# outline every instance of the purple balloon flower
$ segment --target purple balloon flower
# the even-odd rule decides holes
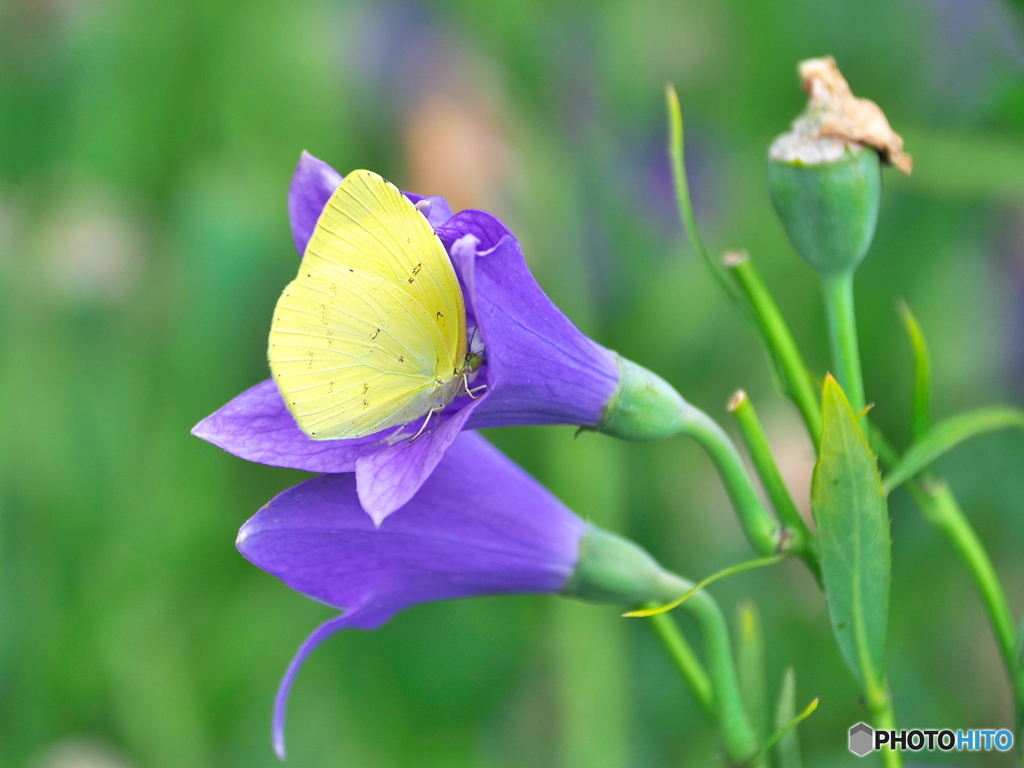
[[[346,612],[322,625],[302,644],[281,682],[275,702],[273,726],[275,751],[283,758],[285,708],[294,677],[309,654],[330,635],[343,628],[375,629],[404,609],[423,602],[508,593],[554,593],[563,590],[574,575],[587,525],[529,476],[478,435],[468,432],[457,437],[429,478],[399,514],[376,527],[365,514],[356,491],[356,479],[350,474],[326,474],[298,485],[275,498],[242,527],[236,545],[246,558],[305,595]],[[670,582],[670,594],[680,589]]]
[[[243,393],[195,427],[192,433],[242,458],[267,464],[325,473],[355,472],[359,497],[363,507],[377,524],[412,498],[463,429],[518,425],[569,424],[598,428],[620,385],[622,360],[581,333],[542,291],[527,267],[518,239],[496,218],[487,212],[470,210],[454,215],[443,198],[406,195],[419,204],[451,257],[466,297],[467,323],[475,342],[484,344],[484,362],[473,387],[487,386],[477,398],[459,397],[414,441],[424,420],[361,438],[314,442],[299,429],[272,379]],[[304,152],[291,183],[288,203],[294,240],[300,253],[304,252],[323,207],[343,178],[329,166]]]

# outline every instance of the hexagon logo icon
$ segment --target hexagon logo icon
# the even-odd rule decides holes
[[[849,728],[849,740],[848,745],[851,752],[859,757],[863,757],[873,751],[873,729],[865,723],[861,722]]]

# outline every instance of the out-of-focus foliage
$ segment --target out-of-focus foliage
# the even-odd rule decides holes
[[[271,696],[292,651],[329,610],[303,599],[245,562],[231,546],[240,523],[300,473],[247,464],[189,436],[192,424],[267,374],[264,345],[273,301],[297,265],[285,210],[286,183],[303,148],[345,170],[366,166],[417,192],[448,195],[455,207],[488,207],[515,228],[543,285],[593,337],[665,376],[695,403],[722,418],[730,392],[742,385],[757,404],[799,499],[806,502],[813,456],[793,409],[776,396],[756,338],[689,251],[675,216],[664,146],[663,83],[675,81],[687,119],[689,164],[697,212],[710,249],[749,248],[818,371],[827,363],[816,276],[790,251],[763,184],[766,147],[804,104],[794,71],[798,59],[832,53],[857,92],[882,104],[916,159],[912,178],[886,173],[878,234],[856,284],[868,398],[878,402],[872,416],[905,444],[909,436],[913,363],[893,302],[905,296],[933,345],[935,414],[1024,396],[1024,27],[1020,9],[991,0],[783,0],[642,0],[580,4],[533,0],[337,2],[317,0],[1,0],[0,5],[0,766],[41,768],[254,768],[276,764],[268,743]],[[714,735],[642,622],[620,620],[612,609],[563,605],[555,598],[505,598],[416,608],[375,633],[345,632],[318,651],[295,686],[290,735],[292,766],[452,767],[709,765],[719,759]],[[681,439],[641,447],[555,428],[503,431],[492,438],[578,509],[635,537],[678,572],[696,579],[750,555],[708,460]],[[894,561],[889,666],[899,720],[908,727],[995,727],[1013,719],[998,655],[970,581],[945,542],[897,493],[891,503]],[[804,568],[790,563],[713,587],[727,608],[748,595],[763,617],[769,681],[795,665],[798,709],[816,695],[822,705],[800,731],[807,765],[841,765],[847,728],[864,714],[832,638],[823,600]],[[1024,606],[1022,440],[1002,432],[971,443],[940,464],[990,549],[1018,614]]]

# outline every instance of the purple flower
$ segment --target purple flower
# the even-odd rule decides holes
[[[242,527],[236,544],[246,558],[307,596],[344,611],[343,615],[325,623],[302,644],[281,682],[276,700],[273,726],[275,751],[283,758],[285,706],[294,677],[309,654],[332,633],[344,628],[374,629],[387,622],[395,614],[418,603],[503,593],[554,593],[563,590],[574,575],[587,525],[507,458],[476,434],[466,432],[454,440],[444,457],[401,512],[376,527],[362,509],[352,474],[333,474],[316,477],[277,496]],[[679,587],[670,582],[668,594],[679,594]]]
[[[414,202],[424,201],[424,212],[451,257],[466,298],[467,321],[475,342],[484,344],[484,362],[473,387],[487,386],[476,400],[463,395],[448,406],[415,441],[411,439],[421,427],[422,421],[353,440],[312,441],[298,427],[271,379],[248,390],[196,426],[192,433],[242,458],[272,465],[326,473],[355,472],[359,500],[377,524],[412,498],[463,429],[532,424],[569,424],[599,428],[619,387],[621,362],[617,355],[585,337],[542,291],[527,267],[519,242],[499,220],[487,212],[469,210],[453,216],[444,198],[406,194]],[[288,205],[296,248],[303,253],[325,203],[341,181],[341,176],[326,164],[304,152],[291,183]]]

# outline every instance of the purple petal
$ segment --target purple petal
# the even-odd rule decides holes
[[[490,397],[469,422],[470,428],[535,424],[575,424],[596,427],[619,383],[619,371],[615,354],[587,338],[545,295],[526,265],[519,243],[496,217],[482,211],[461,211],[437,232],[452,254],[465,286],[472,286],[473,305],[486,345]],[[469,259],[459,253],[468,241],[467,235],[478,239],[476,259]]]
[[[369,629],[379,626],[400,610],[422,602],[504,593],[552,593],[563,589],[575,568],[585,524],[545,489],[475,433],[461,433],[426,482],[399,514],[376,527],[360,506],[353,474],[324,475],[301,484],[276,497],[241,528],[237,544],[244,557],[308,596],[347,612],[319,627],[300,648],[281,683],[275,704],[274,743],[280,757],[285,753],[283,733],[287,699],[296,674],[309,654],[332,633],[346,627]]]
[[[378,624],[394,613],[415,603],[489,593],[558,591],[574,567],[584,523],[539,484],[477,434],[464,432],[456,439],[428,479],[401,512],[376,527],[360,505],[353,474],[322,475],[281,493],[243,526],[237,542],[242,554],[298,591],[342,610],[370,606]]]
[[[241,394],[193,428],[192,434],[244,459],[269,465],[298,469],[314,472],[354,472],[358,458],[379,449],[385,436],[378,434],[352,440],[334,441],[313,441],[300,430],[285,404],[273,379],[262,382]]]
[[[407,439],[356,460],[356,475],[359,499],[364,509],[378,526],[389,515],[407,503],[431,474],[451,444],[456,439],[476,407],[481,404],[483,398],[466,406],[439,424],[413,439]]]
[[[518,242],[498,219],[484,211],[465,211],[453,217],[445,200],[409,194],[411,201],[430,201],[424,213],[434,225],[449,251],[466,296],[467,318],[484,343],[485,357],[477,378],[488,388],[479,402],[456,402],[447,408],[440,425],[410,444],[408,438],[415,430],[393,430],[352,440],[312,441],[298,428],[273,382],[269,380],[244,393],[195,427],[193,433],[244,459],[316,472],[357,472],[363,505],[377,523],[407,502],[425,480],[461,428],[541,424],[598,425],[619,383],[617,356],[583,335],[543,292],[528,269]],[[342,177],[323,162],[304,152],[291,183],[289,206],[297,248],[303,249],[324,206]]]
[[[343,180],[342,176],[328,164],[307,152],[303,151],[291,181],[288,197],[288,208],[294,242],[300,255],[304,254],[319,217],[331,196]],[[453,213],[446,199],[440,196],[426,196],[405,192],[406,197],[414,203],[426,201],[423,212],[429,223],[436,229],[450,219]]]
[[[342,176],[329,165],[304,150],[291,180],[288,196],[288,208],[294,242],[300,255],[304,254],[320,214],[331,196],[342,181]]]
[[[421,208],[428,222],[435,228],[439,227],[452,218],[453,214],[451,207],[445,198],[441,196],[425,196],[407,192],[402,192],[406,197],[415,204],[425,200],[427,205]]]
[[[475,325],[477,312],[476,302],[475,264],[479,243],[479,239],[471,233],[467,233],[453,242],[449,249],[449,254],[463,290],[468,321]]]
[[[273,747],[279,759],[283,761],[286,757],[285,732],[287,704],[293,682],[299,670],[306,659],[322,642],[339,630],[353,625],[353,620],[357,613],[349,613],[326,622],[313,632],[301,646],[291,661],[283,678],[280,683],[275,697],[272,730]]]

